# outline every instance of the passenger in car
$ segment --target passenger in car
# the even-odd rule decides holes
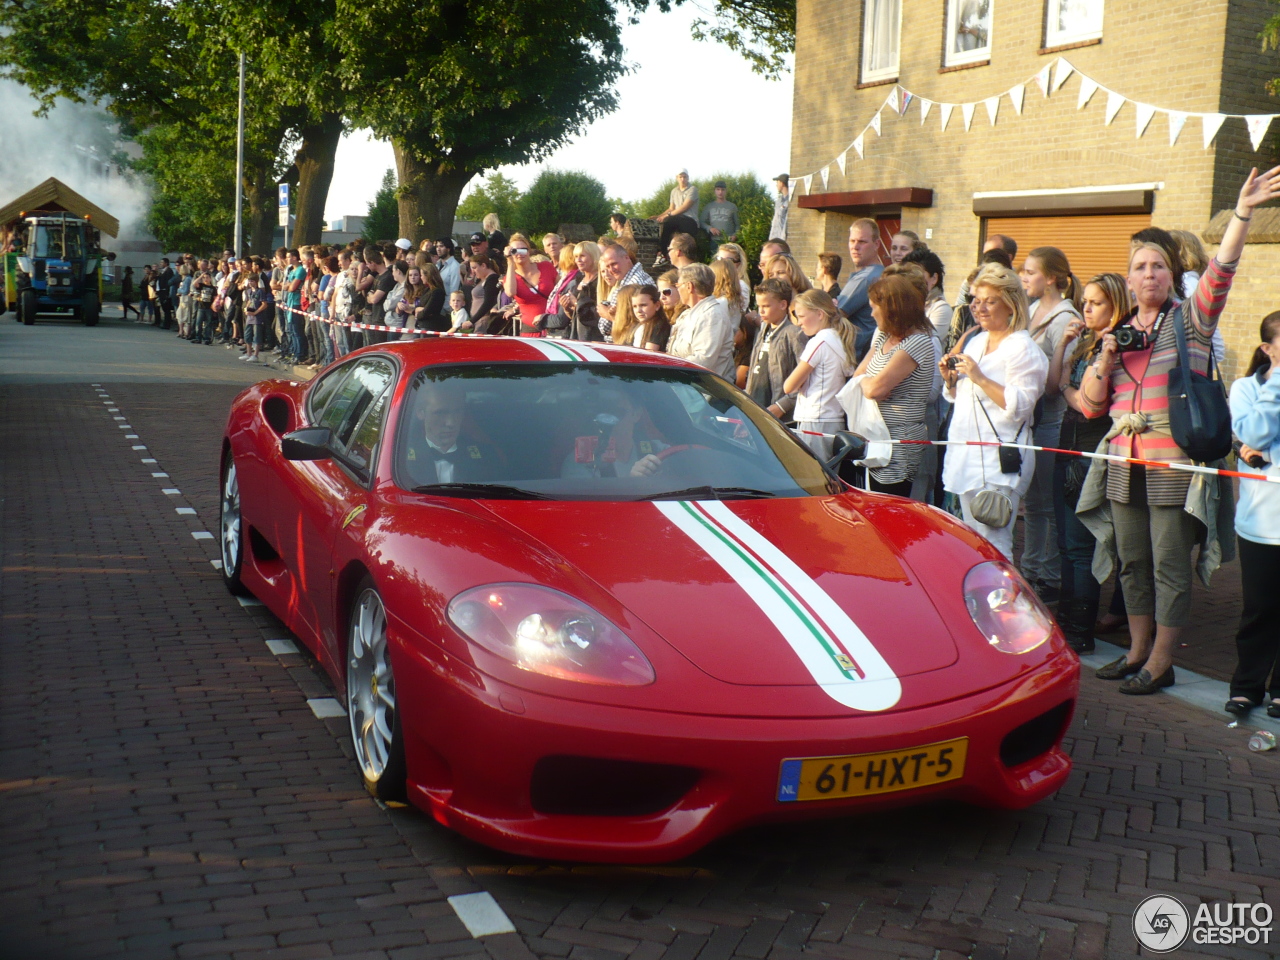
[[[600,412],[594,419],[596,432],[577,437],[573,451],[568,454],[561,469],[563,479],[582,479],[596,477],[642,477],[657,475],[663,469],[663,462],[659,455],[669,445],[657,439],[656,430],[643,407],[636,405],[624,391],[609,389],[600,391]]]
[[[501,472],[502,458],[496,447],[464,432],[466,405],[465,391],[461,385],[453,382],[428,380],[418,391],[418,417],[422,425],[422,434],[411,438],[405,451],[405,465],[413,485],[444,483],[481,482],[495,479]]]

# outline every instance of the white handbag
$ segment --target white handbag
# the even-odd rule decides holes
[[[835,397],[846,414],[848,429],[866,438],[868,445],[866,457],[853,462],[869,468],[880,468],[888,465],[892,457],[893,449],[889,432],[881,414],[877,402],[866,397],[862,389],[862,381],[867,377],[863,374],[851,378]]]

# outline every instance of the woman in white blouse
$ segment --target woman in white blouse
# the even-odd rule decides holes
[[[1028,303],[1018,274],[999,264],[984,265],[972,283],[973,299],[970,306],[977,324],[972,335],[956,347],[958,352],[943,358],[939,366],[945,385],[944,396],[955,405],[948,436],[951,441],[1030,443],[1030,421],[1036,402],[1044,392],[1049,361],[1028,334]],[[949,447],[943,473],[944,488],[959,497],[965,522],[1011,560],[1013,552],[1013,521],[998,529],[975,520],[971,508],[974,497],[985,488],[995,490],[1010,498],[1014,518],[1031,481],[1036,459],[1028,452],[1022,452],[1019,472],[1003,474],[997,446],[956,446]]]

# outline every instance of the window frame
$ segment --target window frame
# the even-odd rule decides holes
[[[321,410],[316,410],[312,402],[315,387],[309,390],[306,402],[308,422],[312,425],[321,425],[321,418],[340,395],[344,385],[361,364],[382,363],[390,367],[390,376],[384,389],[371,397],[370,401],[350,430],[349,440],[357,435],[383,396],[387,396],[387,402],[382,411],[382,421],[377,442],[371,447],[368,465],[360,465],[351,460],[348,454],[348,443],[342,442],[335,430],[329,449],[332,459],[357,482],[366,487],[372,484],[376,471],[376,466],[385,432],[391,404],[402,368],[396,358],[388,353],[361,354],[327,374],[323,381],[316,381],[316,387],[332,378],[334,385]]]
[[[1105,26],[1105,0],[1097,0],[1101,6],[1101,16],[1097,28],[1079,32],[1056,32],[1052,25],[1059,21],[1063,3],[1068,0],[1046,0],[1043,39],[1043,46],[1048,49],[1061,47],[1079,43],[1101,40]]]
[[[946,13],[944,27],[943,68],[982,64],[990,61],[994,42],[995,0],[986,0],[988,7],[988,33],[986,46],[969,51],[957,52],[952,51],[958,23],[959,7],[966,0],[946,0]]]
[[[861,83],[889,82],[897,79],[900,71],[901,56],[902,0],[864,0],[863,5],[862,40],[862,51],[860,59]],[[873,48],[871,31],[877,19],[875,15],[879,6],[886,3],[894,3],[897,8],[895,47],[894,61],[891,68],[870,69],[868,62]]]

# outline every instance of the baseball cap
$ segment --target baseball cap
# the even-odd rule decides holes
[[[775,181],[781,182],[784,184],[789,184],[789,174],[785,173],[781,173],[775,177]]]
[[[471,234],[469,242],[470,244],[474,244],[484,242],[488,239],[486,235],[480,232]]]
[[[406,238],[400,238],[396,240],[394,245],[398,248],[406,251],[412,248],[412,242]]]
[[[689,173],[688,168],[681,168],[678,172],[678,174],[682,174],[688,177]]]

